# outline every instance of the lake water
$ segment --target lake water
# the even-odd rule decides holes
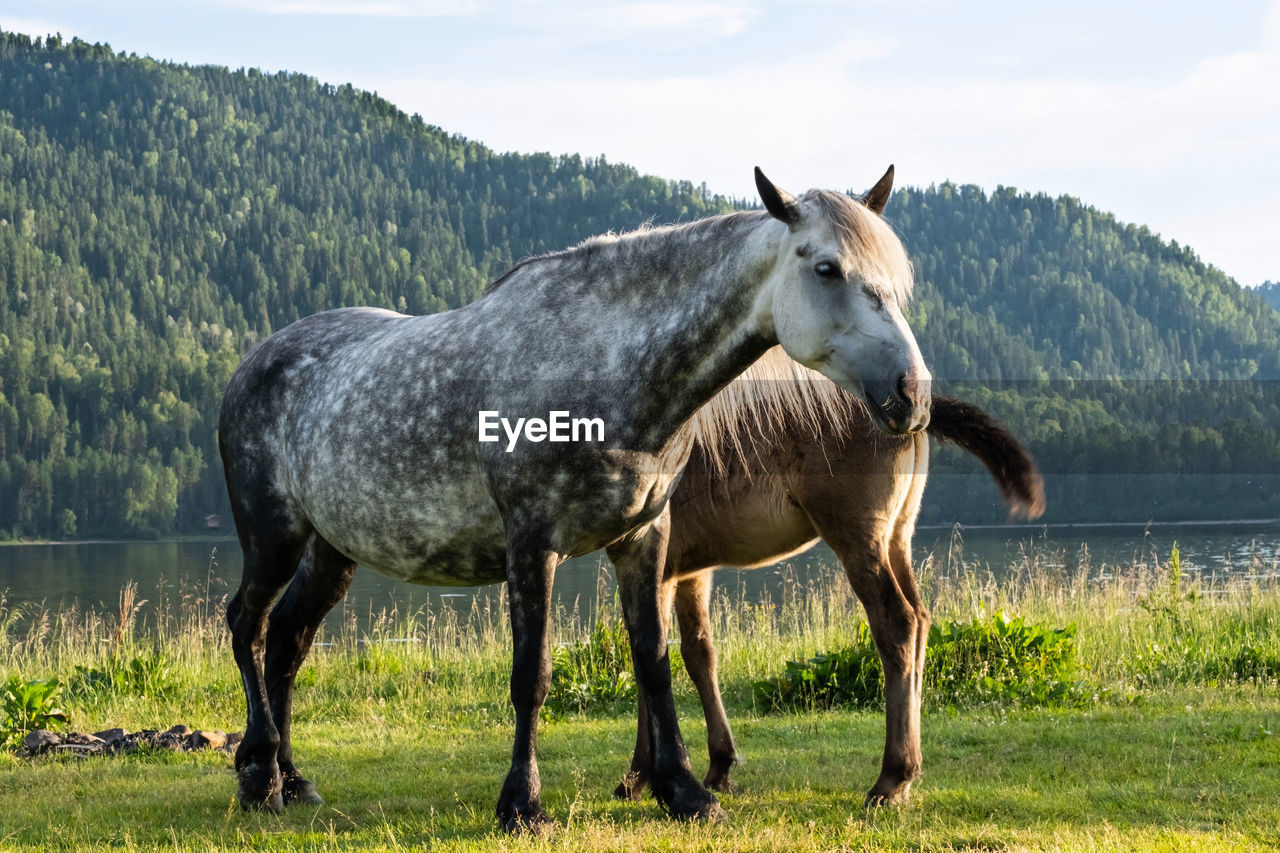
[[[1073,573],[1085,558],[1093,574],[1109,573],[1136,561],[1166,560],[1175,541],[1179,546],[1184,570],[1219,576],[1276,576],[1280,571],[1280,520],[1190,525],[1020,526],[918,529],[915,540],[916,565],[931,558],[935,572],[955,573],[960,552],[966,571],[991,571],[998,577],[1032,553]],[[241,556],[234,538],[220,540],[92,543],[0,546],[0,590],[8,606],[28,612],[36,606],[55,609],[73,604],[106,612],[115,612],[121,588],[131,581],[137,583],[139,597],[154,602],[186,595],[217,599],[232,591],[240,578]],[[408,612],[423,607],[469,607],[473,597],[495,595],[499,587],[423,587],[396,581],[367,570],[358,573],[344,606],[358,617],[395,607]],[[823,544],[781,566],[748,571],[720,570],[716,584],[735,598],[757,601],[766,596],[777,599],[785,572],[793,572],[801,582],[839,570],[834,554]],[[592,555],[567,562],[557,573],[554,590],[557,601],[570,609],[576,600],[593,604],[600,582],[612,585],[612,573],[603,555]]]

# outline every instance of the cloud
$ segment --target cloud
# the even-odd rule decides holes
[[[696,30],[715,37],[727,37],[741,32],[757,16],[754,4],[735,2],[682,2],[678,0],[654,0],[616,4],[602,4],[595,2],[541,2],[537,0],[373,0],[211,0],[215,4],[276,15],[338,16],[384,18],[476,17],[508,24],[515,23],[531,31],[549,36],[574,37],[578,41],[609,41],[651,32]]]
[[[1272,166],[1280,125],[1280,6],[1276,2],[1257,47],[1200,60],[1162,78],[1103,78],[1056,68],[1037,77],[979,65],[954,73],[905,76],[874,61],[901,52],[895,42],[868,34],[770,62],[752,61],[699,74],[607,79],[589,75],[526,76],[520,79],[377,80],[376,88],[408,111],[503,150],[599,153],[666,177],[706,181],[713,191],[752,196],[751,167],[758,164],[789,189],[823,186],[862,188],[894,161],[905,183],[924,184],[945,179],[1071,194],[1195,247],[1202,256],[1248,282],[1280,276],[1280,267],[1267,273],[1264,263],[1280,264],[1265,235],[1280,230],[1280,167]],[[699,12],[671,17],[671,26],[698,26]]]
[[[486,50],[504,54],[526,54],[540,49],[544,55],[555,55],[574,48],[626,43],[629,48],[642,41],[672,51],[691,49],[700,44],[727,39],[744,32],[761,12],[757,3],[710,0],[691,2],[687,0],[640,0],[615,4],[572,0],[210,0],[214,4],[268,15],[418,20],[437,18],[465,19],[477,29],[476,41],[485,43]]]
[[[643,32],[696,30],[712,37],[729,37],[742,32],[759,13],[754,6],[738,3],[697,3],[666,0],[665,2],[645,2],[610,5],[589,4],[574,10],[568,15],[560,14],[561,25],[573,22],[575,30],[592,34],[601,40],[634,36]]]
[[[0,30],[34,36],[41,36],[60,33],[67,35],[70,31],[66,28],[46,20],[34,18],[0,15]]]
[[[214,0],[215,4],[275,15],[342,16],[384,18],[418,18],[463,16],[475,13],[480,5],[474,0]]]

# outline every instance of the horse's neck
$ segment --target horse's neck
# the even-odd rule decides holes
[[[635,293],[651,290],[635,323],[645,334],[621,345],[632,349],[619,363],[628,365],[633,380],[630,384],[639,447],[663,447],[695,411],[777,342],[772,331],[757,315],[761,295],[777,253],[776,235],[770,229],[771,218],[743,218],[724,224],[724,232],[715,237],[696,235],[693,245],[653,246],[658,264],[637,263],[637,273],[614,282],[620,298],[636,304]],[[679,230],[666,236],[676,243]],[[661,285],[653,292],[655,276]]]
[[[530,263],[492,293],[508,321],[537,312],[563,330],[575,330],[578,339],[563,341],[567,349],[542,348],[554,358],[535,368],[527,353],[508,353],[514,373],[534,369],[562,378],[607,380],[609,399],[603,401],[638,448],[661,448],[693,412],[776,342],[769,322],[756,314],[778,250],[778,223],[763,214],[740,214],[684,227],[590,241],[579,248]]]
[[[669,361],[655,378],[649,380],[654,387],[666,389],[668,393],[650,398],[641,422],[647,425],[641,437],[641,444],[663,444],[696,412],[772,345],[777,340],[747,326],[736,326],[700,356],[678,358]]]

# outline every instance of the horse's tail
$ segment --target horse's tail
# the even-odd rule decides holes
[[[953,398],[935,395],[932,399],[930,420],[927,431],[930,436],[952,442],[977,457],[987,468],[1000,490],[1012,514],[1024,514],[1029,518],[1035,518],[1043,514],[1045,507],[1043,479],[1031,454],[1014,435],[990,415],[975,405]]]

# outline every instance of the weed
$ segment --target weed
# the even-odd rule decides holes
[[[1082,695],[1075,662],[1075,625],[1055,629],[1027,624],[1023,618],[1000,612],[993,616],[966,622],[948,621],[934,624],[930,632],[925,671],[926,699],[932,703],[960,707],[980,705],[1063,705],[1078,702]],[[805,710],[840,706],[873,707],[883,703],[883,672],[878,654],[864,623],[853,647],[816,655],[805,661],[788,661],[785,674],[754,683],[755,696],[760,704],[772,710]]]
[[[70,716],[58,706],[62,687],[57,679],[25,681],[17,676],[10,676],[0,688],[0,712],[3,716],[0,720],[0,745],[8,747],[16,745],[28,732],[38,729],[57,729],[67,726]]]
[[[628,636],[621,616],[606,613],[600,616],[585,641],[558,646],[552,653],[552,682],[546,705],[549,712],[584,712],[612,705],[621,700],[634,700],[636,693]]]
[[[1139,606],[1146,611],[1169,622],[1175,630],[1182,630],[1201,601],[1198,591],[1194,588],[1184,595],[1182,591],[1182,574],[1179,548],[1175,542],[1171,549],[1170,558],[1166,564],[1167,580],[1164,586],[1155,589],[1138,599]]]
[[[1000,611],[988,619],[977,618],[969,622],[945,622],[935,625],[930,633],[925,676],[926,689],[931,701],[950,706],[967,706],[989,704],[1034,706],[1075,704],[1081,697],[1082,690],[1076,662],[1076,628],[1074,624],[1059,628],[1028,624],[1024,618]]]

